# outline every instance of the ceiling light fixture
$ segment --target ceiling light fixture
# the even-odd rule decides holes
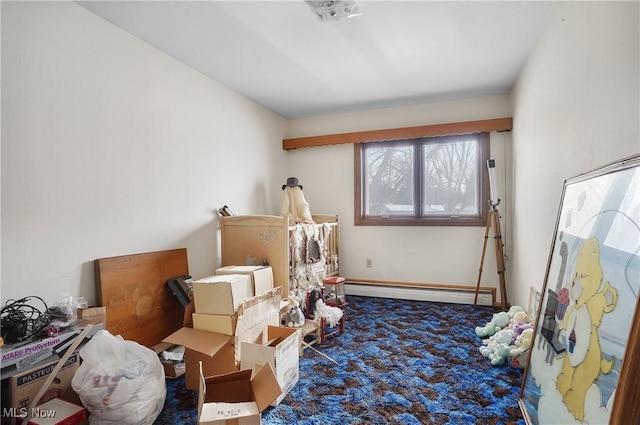
[[[363,15],[359,10],[358,5],[352,0],[305,0],[305,3],[307,3],[320,22],[335,21],[356,16]]]

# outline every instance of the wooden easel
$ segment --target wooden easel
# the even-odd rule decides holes
[[[502,240],[499,211],[497,207],[500,202],[499,198],[497,203],[493,203],[489,200],[490,208],[487,220],[481,259],[477,283],[474,300],[474,305],[477,305],[477,301],[478,297],[486,251],[489,233],[492,226],[494,230],[495,251],[497,266],[497,272],[499,277],[501,301],[501,307],[504,312],[508,306],[506,286],[505,269],[505,259],[503,249],[504,245]]]

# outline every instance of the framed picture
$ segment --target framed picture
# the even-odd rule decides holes
[[[640,424],[640,313],[639,305],[640,275],[640,154],[616,162],[565,181],[539,304],[532,343],[519,397],[519,406],[528,425],[558,424],[598,424],[617,423]]]

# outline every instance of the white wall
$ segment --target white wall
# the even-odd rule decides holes
[[[198,73],[71,2],[1,2],[2,12],[2,301],[36,294],[52,304],[67,290],[95,302],[93,260],[99,258],[186,247],[191,274],[198,278],[212,273],[219,264],[217,221],[213,211],[226,203],[236,213],[273,213],[279,210],[281,184],[286,178],[286,155],[280,148],[285,120]]]
[[[639,2],[556,2],[544,31],[520,76],[513,94],[514,116],[513,146],[514,204],[512,270],[514,302],[528,303],[529,287],[542,288],[564,180],[614,161],[640,152]]]
[[[527,305],[529,286],[542,286],[563,179],[639,151],[638,2],[558,2],[511,98],[505,96],[295,120],[288,122],[172,59],[71,2],[1,2],[2,36],[1,277],[1,300],[39,294],[52,303],[66,290],[94,300],[93,259],[187,246],[192,274],[199,278],[218,266],[217,223],[213,210],[227,203],[235,214],[278,213],[281,196],[280,186],[289,174],[300,178],[313,213],[339,213],[342,219],[342,269],[345,276],[362,279],[474,285],[477,278],[484,228],[430,227],[353,227],[353,146],[347,145],[280,151],[282,137],[293,137],[514,116],[514,132],[492,134],[491,155],[496,159],[507,256],[507,272],[511,303]],[[497,284],[491,248],[485,263],[483,286]],[[364,259],[373,258],[373,268],[366,269]]]
[[[371,226],[354,226],[354,149],[352,144],[297,149],[287,152],[290,174],[299,178],[304,187],[304,193],[313,213],[338,213],[341,218],[341,274],[352,279],[463,285],[475,286],[478,276],[485,227]],[[507,117],[512,116],[509,96],[492,97],[339,115],[308,118],[290,121],[286,136],[287,138],[391,128],[406,127]],[[496,186],[501,199],[508,205],[510,186],[510,133],[493,133],[491,139],[491,157],[496,159]],[[483,286],[497,286],[498,278],[493,243],[488,248],[482,282]],[[509,211],[504,210],[502,222],[507,254],[509,233]],[[366,268],[365,258],[372,258],[373,268]]]

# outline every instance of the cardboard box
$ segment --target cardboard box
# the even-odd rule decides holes
[[[268,363],[273,369],[282,391],[281,395],[271,403],[276,407],[284,398],[299,380],[299,359],[300,333],[297,328],[291,328],[272,326],[267,326],[267,341],[263,344],[258,344],[247,342],[242,342],[240,369],[251,369],[255,371]]]
[[[98,307],[92,307],[81,309],[77,309],[77,314],[78,318],[86,319],[90,319],[93,321],[97,321],[106,322],[106,306],[100,306]]]
[[[238,319],[238,312],[232,315],[219,315],[207,314],[193,313],[192,317],[193,321],[193,328],[213,332],[220,333],[226,335],[235,335],[236,327]]]
[[[204,373],[208,375],[214,375],[226,373],[236,370],[236,364],[234,354],[233,338],[230,336],[184,327],[165,338],[163,342],[185,346],[185,387],[194,391],[198,390],[198,366],[200,362],[203,364]]]
[[[198,424],[202,425],[249,424],[261,425],[261,413],[281,392],[275,374],[268,364],[253,375],[251,370],[239,371],[205,378],[201,368],[199,373]]]
[[[234,335],[226,335],[193,328],[184,327],[165,338],[163,342],[184,346],[186,368],[185,387],[196,392],[199,384],[199,362],[203,362],[203,371],[206,376],[212,376],[239,370],[241,355],[241,342],[247,342],[262,343],[266,341],[267,325],[279,325],[279,309],[281,298],[282,288],[278,287],[264,294],[246,300],[238,310],[238,316]]]
[[[166,378],[174,379],[179,377],[185,374],[186,370],[186,364],[184,358],[177,360],[164,359],[162,355],[165,351],[171,350],[174,347],[178,347],[174,344],[163,342],[161,342],[151,347],[158,355],[161,363],[163,366]]]
[[[53,353],[54,347],[63,342],[75,334],[73,330],[68,332],[64,332],[52,337],[40,339],[23,343],[11,344],[0,347],[2,369],[15,364],[18,371],[27,370],[35,364],[50,357]]]
[[[230,275],[224,275],[212,276],[202,279],[193,282],[193,295],[195,307],[195,313],[206,314],[232,315],[246,299],[253,297],[253,288],[250,276],[245,274],[232,274]]]
[[[237,336],[258,325],[263,325],[261,330],[266,329],[266,325],[278,325],[281,306],[278,304],[281,299],[281,288],[279,288],[245,300],[235,313],[231,315],[224,315],[192,313],[193,328],[226,335]]]
[[[60,398],[55,398],[39,406],[32,413],[31,420],[27,423],[30,425],[78,425],[88,418],[88,414],[86,409],[79,405]]]
[[[220,268],[215,271],[215,275],[238,274],[247,274],[251,276],[253,288],[253,295],[260,295],[274,288],[273,269],[269,266],[226,266]]]
[[[35,397],[58,363],[57,359],[21,372],[2,381],[2,407],[10,410],[3,412],[3,416],[9,419],[9,423],[13,424],[21,417],[25,416]],[[42,396],[39,402],[41,404],[56,398],[61,397],[79,403],[79,398],[71,386],[71,381],[79,366],[80,360],[77,352],[67,360]]]

